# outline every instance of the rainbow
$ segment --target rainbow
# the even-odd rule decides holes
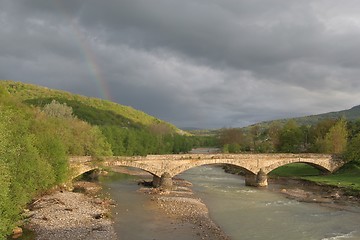
[[[75,36],[78,40],[80,48],[84,56],[87,65],[90,72],[93,77],[93,80],[99,92],[100,98],[108,100],[112,100],[110,88],[107,81],[102,72],[95,55],[85,35],[81,30],[77,23],[68,11],[67,9],[61,1],[55,1],[54,4],[58,8],[59,12],[65,14],[66,19],[70,19],[70,25],[75,34]]]
[[[93,79],[99,92],[101,98],[112,101],[112,98],[110,88],[107,81],[104,76],[101,69],[100,65],[99,65],[95,55],[85,36],[81,31],[80,29],[74,21],[73,20],[71,25],[74,31],[79,42],[80,49],[81,49],[84,55],[84,58],[91,73],[94,77]]]

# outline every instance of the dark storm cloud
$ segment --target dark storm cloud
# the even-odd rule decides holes
[[[360,40],[360,2],[352,0],[340,3],[334,0],[297,1],[287,0],[185,0],[181,1],[167,0],[63,0],[59,1],[37,0],[0,0],[0,79],[11,79],[45,85],[91,96],[104,97],[99,81],[110,89],[113,100],[139,109],[180,126],[205,127],[241,126],[264,120],[296,116],[343,109],[359,104],[360,94],[360,56],[357,51]]]

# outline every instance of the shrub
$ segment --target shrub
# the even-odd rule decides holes
[[[51,117],[64,118],[73,118],[73,109],[65,104],[67,103],[62,104],[56,101],[57,100],[52,100],[52,102],[44,106],[43,110],[47,115]]]

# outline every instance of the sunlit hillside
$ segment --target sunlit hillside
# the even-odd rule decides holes
[[[6,80],[0,80],[0,86],[6,89],[6,91],[13,96],[21,98],[26,103],[37,106],[43,106],[49,103],[53,100],[56,100],[61,103],[65,103],[73,108],[74,114],[79,118],[95,125],[116,125],[120,127],[141,128],[141,126],[149,126],[159,124],[165,124],[176,133],[184,134],[184,132],[173,125],[165,122],[136,109],[109,101],[105,100],[78,95],[63,91],[51,89],[45,87]]]

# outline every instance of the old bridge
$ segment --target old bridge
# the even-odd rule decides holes
[[[267,174],[278,167],[292,163],[306,163],[320,170],[325,173],[329,173],[333,172],[342,166],[343,162],[331,155],[323,154],[253,154],[248,153],[244,154],[189,154],[167,155],[154,155],[127,157],[119,156],[101,157],[101,160],[96,160],[91,157],[86,156],[82,157],[70,157],[70,166],[73,178],[91,170],[104,168],[109,169],[119,166],[124,166],[138,168],[143,170],[153,175],[153,182],[154,186],[162,186],[164,187],[171,186],[173,177],[191,168],[204,165],[217,164],[227,164],[241,167],[245,173],[245,184],[251,186],[267,186]]]

